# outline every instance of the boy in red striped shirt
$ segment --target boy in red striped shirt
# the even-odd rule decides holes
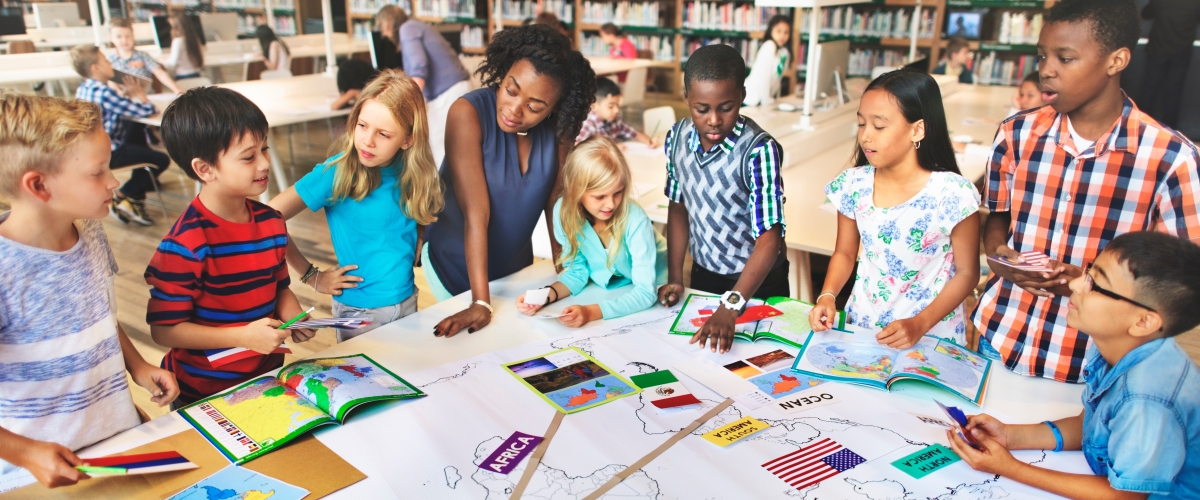
[[[283,218],[276,210],[252,200],[267,189],[270,162],[266,139],[269,127],[262,112],[244,96],[228,89],[210,87],[193,89],[176,99],[163,114],[162,133],[170,157],[191,177],[205,185],[162,241],[146,269],[145,280],[153,287],[146,314],[154,341],[170,349],[162,364],[176,375],[182,392],[173,408],[187,405],[283,365],[283,354],[271,354],[289,335],[289,331],[276,329],[281,323],[304,310],[288,287],[290,282],[285,256],[289,240]],[[242,347],[259,354],[218,367],[211,366],[203,349]],[[313,331],[292,330],[292,341],[301,342],[312,338]]]

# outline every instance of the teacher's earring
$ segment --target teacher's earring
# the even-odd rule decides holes
[[[920,141],[914,141],[914,148],[918,150],[920,149],[921,143]]]

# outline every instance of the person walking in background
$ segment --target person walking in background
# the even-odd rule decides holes
[[[1146,69],[1143,77],[1141,107],[1155,119],[1172,128],[1178,128],[1180,106],[1185,79],[1190,65],[1197,28],[1200,23],[1200,0],[1151,0],[1141,11],[1142,19],[1153,19],[1146,49]]]

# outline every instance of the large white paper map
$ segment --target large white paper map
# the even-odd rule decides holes
[[[1014,482],[972,470],[961,461],[916,481],[888,464],[945,438],[944,429],[926,424],[889,404],[889,398],[904,397],[845,384],[825,383],[819,390],[834,392],[839,402],[788,415],[768,405],[749,412],[736,403],[609,492],[608,499],[781,498],[879,500],[1031,498],[1055,498]],[[402,376],[430,395],[420,400],[391,404],[361,415],[329,433],[358,433],[351,437],[381,451],[380,457],[350,457],[384,464],[382,478],[399,498],[507,500],[527,464],[526,460],[507,476],[477,468],[513,431],[542,436],[553,415],[552,408],[503,370],[502,363],[525,359],[556,349],[576,346],[626,377],[667,368],[701,354],[685,337],[665,334],[676,314],[656,307],[651,311],[570,334]],[[659,414],[640,394],[565,417],[523,498],[554,500],[579,500],[702,414],[706,409]],[[764,469],[762,464],[828,437],[867,460],[864,464],[800,492]],[[698,435],[750,415],[773,426],[727,448],[718,448]],[[1018,459],[1061,470],[1084,473],[1089,469],[1080,453],[1048,453],[1018,452]],[[782,348],[794,356],[797,350],[774,342],[739,343],[717,363],[751,357]],[[681,373],[680,380],[710,409],[724,399]]]

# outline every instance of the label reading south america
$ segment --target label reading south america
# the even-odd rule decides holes
[[[770,425],[751,417],[746,417],[732,423],[719,427],[714,430],[702,435],[704,439],[716,445],[724,447],[746,438],[760,431],[770,427]]]

